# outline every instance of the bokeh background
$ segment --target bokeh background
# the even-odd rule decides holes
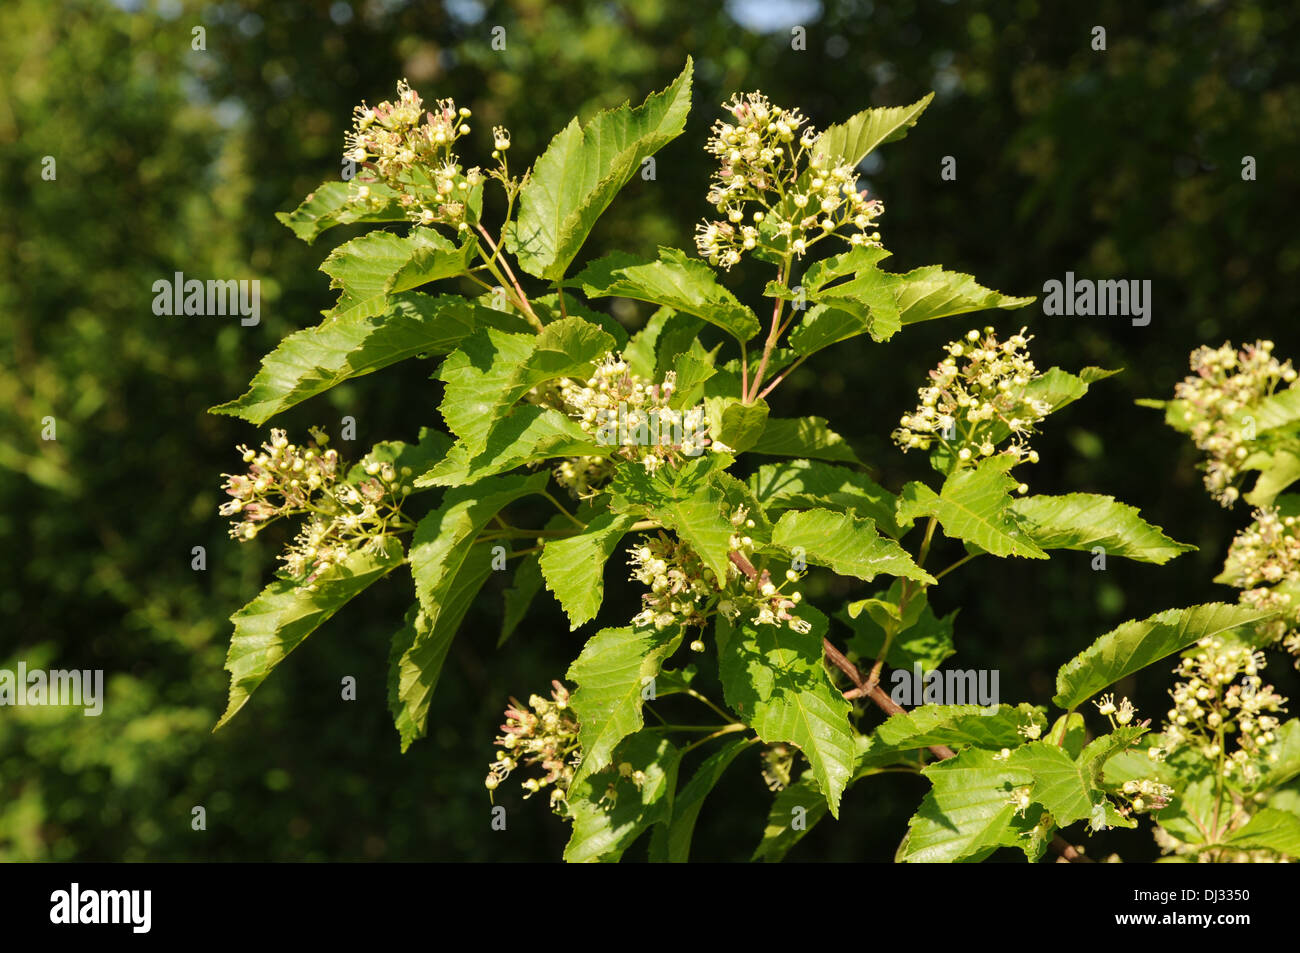
[[[1044,317],[1040,305],[990,316],[1004,333],[1029,324],[1039,365],[1125,367],[1043,428],[1034,491],[1113,493],[1198,551],[1161,568],[1120,562],[1094,573],[1081,553],[1043,563],[976,561],[932,594],[941,612],[959,606],[955,667],[999,667],[1004,700],[1049,701],[1056,666],[1127,617],[1236,595],[1210,582],[1245,511],[1222,511],[1202,491],[1191,448],[1134,399],[1169,396],[1196,344],[1273,337],[1282,356],[1298,356],[1300,129],[1300,7],[1253,0],[1051,3],[1046,0],[735,0],[724,5],[665,0],[572,4],[517,0],[280,2],[276,0],[7,0],[0,50],[0,666],[104,668],[109,698],[100,719],[57,709],[0,709],[0,860],[545,860],[558,858],[568,829],[511,783],[499,792],[510,827],[494,833],[482,780],[505,697],[544,690],[582,645],[545,593],[512,641],[495,650],[504,581],[488,589],[455,642],[431,713],[429,737],[401,756],[383,697],[388,642],[411,595],[403,572],[365,594],[309,639],[225,730],[210,732],[225,703],[228,617],[270,578],[273,545],[236,546],[216,513],[221,474],[238,464],[233,445],[259,438],[254,428],[204,411],[242,392],[263,353],[332,304],[320,259],[354,231],[338,229],[308,248],[273,218],[340,170],[341,143],[355,102],[387,98],[403,76],[428,98],[452,96],[475,111],[474,141],[487,153],[492,123],[511,127],[517,164],[535,156],[569,117],[645,96],[696,58],[696,102],[685,135],[659,153],[656,181],[633,180],[592,239],[649,254],[659,242],[689,248],[711,167],[701,145],[722,99],[756,87],[824,126],[866,106],[910,103],[933,88],[937,99],[906,139],[883,148],[863,166],[865,182],[888,206],[882,227],[894,271],[938,261],[1010,294],[1034,294],[1063,273],[1153,282],[1153,321],[1138,329],[1122,318]],[[943,343],[983,318],[912,327],[884,349],[863,339],[822,354],[778,392],[774,414],[828,416],[890,488],[927,473],[923,459],[895,452],[887,437]],[[358,455],[376,439],[411,438],[437,415],[430,367],[411,361],[295,408],[282,422],[294,432],[356,416]],[[884,777],[861,783],[846,797],[841,823],[825,822],[792,853],[791,860],[889,860],[925,785],[917,778]],[[739,761],[704,809],[693,857],[743,861],[756,845],[770,799],[753,756]],[[151,283],[173,274],[261,280],[262,324],[243,329],[236,319],[154,316]],[[1139,860],[1155,856],[1148,831],[1104,835],[1089,849]],[[1122,688],[1156,716],[1168,685],[1159,668]],[[637,596],[614,564],[603,621],[629,617]],[[863,590],[848,586],[813,594],[828,609]],[[755,296],[767,276],[742,266],[733,275]],[[340,677],[357,677],[359,700],[340,702]],[[1270,673],[1295,698],[1294,677],[1277,661]],[[192,806],[206,806],[207,831],[191,831]],[[190,569],[194,545],[207,547],[207,571]],[[44,416],[57,418],[57,441],[39,439]],[[943,156],[957,159],[957,180],[940,180]],[[1090,48],[1095,25],[1107,28],[1107,50]],[[1255,157],[1257,180],[1242,181],[1242,157]],[[40,177],[45,155],[57,158],[57,180]],[[792,50],[791,27],[806,28],[806,50]],[[190,49],[194,26],[206,29],[206,51]],[[496,25],[506,27],[506,50],[489,44]]]

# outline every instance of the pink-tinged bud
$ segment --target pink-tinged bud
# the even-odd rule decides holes
[[[246,519],[253,521],[260,521],[268,519],[275,515],[277,511],[276,508],[264,503],[256,502],[246,505],[243,509]]]

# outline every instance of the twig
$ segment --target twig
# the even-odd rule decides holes
[[[488,244],[493,254],[493,260],[499,260],[500,264],[515,290],[520,307],[538,330],[542,330],[543,324],[535,313],[522,288],[504,256],[499,256],[497,245],[483,225],[479,223],[476,227]]]
[[[823,646],[825,655],[833,664],[847,675],[857,688],[842,693],[846,699],[868,697],[887,714],[892,715],[904,712],[904,708],[896,703],[877,685],[868,685],[857,668],[828,639],[823,638]],[[930,750],[941,759],[954,757],[956,752],[944,745],[930,745]]]

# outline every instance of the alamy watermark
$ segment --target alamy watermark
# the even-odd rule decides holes
[[[1044,283],[1043,314],[1050,316],[1130,316],[1132,325],[1143,327],[1151,324],[1152,280],[1104,280],[1076,279],[1073,271],[1067,271],[1064,280],[1050,279]]]
[[[98,717],[103,711],[103,670],[28,670],[25,662],[19,662],[16,670],[0,669],[0,706],[38,706],[83,707],[85,717]]]
[[[891,678],[894,683],[889,696],[895,703],[906,708],[922,705],[984,705],[986,715],[995,713],[999,706],[999,684],[1000,674],[998,670],[947,670],[932,669],[923,673],[921,663],[916,661],[911,672],[903,669],[894,669]]]
[[[154,315],[165,316],[195,315],[210,316],[240,315],[242,326],[256,326],[260,320],[260,283],[259,279],[215,280],[185,279],[183,272],[176,272],[171,280],[159,279],[152,284]]]
[[[69,890],[57,890],[51,893],[50,923],[58,925],[70,925],[85,924],[92,925],[121,924],[130,925],[134,933],[141,934],[151,932],[152,890],[82,890],[78,882],[72,882]]]
[[[685,412],[666,409],[628,412],[626,402],[620,402],[616,408],[602,408],[596,412],[596,442],[602,446],[678,446],[684,455],[692,457],[700,456],[707,449],[703,438],[708,430],[708,421],[702,406]]]

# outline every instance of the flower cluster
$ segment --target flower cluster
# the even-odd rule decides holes
[[[1243,590],[1239,602],[1257,609],[1278,611],[1279,615],[1260,624],[1275,642],[1279,642],[1300,661],[1300,605],[1293,605],[1290,593],[1273,587],[1278,583],[1300,584],[1300,537],[1296,537],[1296,517],[1289,515],[1283,517],[1277,507],[1261,507],[1254,512],[1255,522],[1238,534],[1231,545],[1226,565],[1227,581]]]
[[[609,353],[597,364],[591,377],[584,381],[562,379],[532,390],[527,397],[533,402],[552,407],[571,417],[598,444],[615,448],[611,457],[592,455],[564,459],[555,470],[556,480],[576,497],[584,497],[611,475],[618,460],[637,461],[652,473],[666,463],[677,463],[684,457],[696,457],[708,450],[722,451],[728,449],[708,436],[708,420],[702,406],[682,411],[668,406],[676,387],[675,373],[670,371],[658,386],[634,373],[620,355]]]
[[[354,127],[347,135],[345,157],[371,171],[371,176],[359,177],[354,199],[362,203],[382,203],[365,182],[379,181],[398,193],[398,200],[411,220],[424,225],[445,224],[466,230],[467,197],[484,179],[477,167],[464,171],[453,149],[455,142],[471,130],[464,120],[471,115],[467,108],[457,109],[452,99],[438,100],[434,110],[426,111],[421,97],[403,81],[397,85],[398,99],[370,108],[364,102],[354,110]],[[509,137],[494,130],[494,140],[508,144]]]
[[[662,533],[656,538],[644,537],[641,543],[629,550],[633,572],[631,578],[650,587],[643,597],[643,610],[632,619],[635,626],[653,625],[660,630],[674,625],[703,627],[714,609],[732,622],[742,618],[756,625],[784,625],[803,635],[812,630],[810,623],[790,613],[802,600],[802,593],[782,591],[800,578],[800,573],[788,569],[780,586],[773,583],[769,569],[753,567],[754,540],[745,533],[756,525],[742,505],[729,517],[734,530],[728,541],[732,560],[727,563],[726,579],[719,580],[688,544],[670,539]],[[704,643],[697,639],[689,647],[694,651],[704,651]]]
[[[784,790],[792,782],[798,751],[794,746],[778,742],[765,748],[761,756],[762,767],[761,774],[769,790],[776,792]]]
[[[630,549],[631,578],[647,586],[648,590],[642,597],[643,609],[631,620],[635,626],[653,626],[661,630],[672,625],[704,627],[710,600],[718,591],[716,577],[690,546],[672,539],[662,532],[654,537],[644,537],[641,544]]]
[[[1297,376],[1289,361],[1280,362],[1272,356],[1273,341],[1263,340],[1237,350],[1227,343],[1218,348],[1201,347],[1192,352],[1189,362],[1194,373],[1175,386],[1175,399],[1184,402],[1183,418],[1197,447],[1209,457],[1203,465],[1205,486],[1214,498],[1225,507],[1231,507],[1240,495],[1235,483],[1240,474],[1240,466],[1249,454],[1248,443],[1254,438],[1233,419],[1236,414],[1275,391],[1280,383],[1292,384]]]
[[[392,464],[367,457],[361,463],[365,478],[354,483],[344,480],[337,451],[326,448],[328,436],[313,427],[313,440],[305,446],[290,443],[284,430],[272,429],[270,440],[257,451],[242,445],[237,448],[248,468],[244,474],[225,474],[224,488],[231,498],[219,508],[220,515],[240,517],[232,522],[230,535],[240,541],[250,541],[274,519],[306,514],[310,517],[281,557],[285,577],[308,589],[320,574],[365,545],[375,543],[402,522],[400,506],[412,488],[400,481],[411,475],[408,467],[399,474]]]
[[[828,157],[814,150],[818,138],[799,111],[772,105],[760,91],[736,96],[722,106],[732,118],[716,122],[705,149],[720,160],[707,199],[724,218],[697,224],[696,244],[701,256],[728,269],[740,261],[743,254],[761,245],[781,254],[788,250],[801,257],[813,243],[844,228],[851,230],[846,239],[853,245],[880,245],[880,234],[873,228],[875,220],[884,210],[882,204],[857,189],[855,168],[840,157]],[[766,243],[780,238],[780,246]]]
[[[1177,682],[1171,693],[1174,705],[1168,712],[1164,733],[1165,751],[1170,752],[1186,747],[1196,750],[1207,759],[1219,761],[1225,775],[1239,774],[1247,781],[1258,778],[1260,763],[1276,761],[1278,754],[1266,750],[1276,739],[1275,730],[1280,723],[1275,714],[1283,711],[1286,700],[1264,683],[1258,673],[1265,665],[1263,654],[1237,644],[1226,644],[1222,640],[1206,638],[1198,643],[1198,651],[1182,660],[1175,672],[1186,681]],[[1228,754],[1228,735],[1237,734],[1235,750]]]
[[[745,617],[754,625],[783,625],[800,634],[807,634],[811,629],[811,623],[790,613],[802,600],[802,592],[795,590],[784,592],[785,588],[801,579],[801,573],[792,568],[785,571],[785,579],[778,585],[774,583],[768,568],[754,568],[754,544],[752,538],[744,534],[745,530],[754,528],[754,521],[748,517],[747,508],[741,505],[731,516],[734,533],[729,539],[729,547],[735,558],[727,565],[729,589],[716,608],[731,622]]]
[[[902,450],[931,448],[936,442],[949,450],[961,464],[976,458],[991,456],[1004,439],[1012,438],[1006,451],[1035,464],[1039,455],[1027,446],[1027,437],[1034,432],[1034,425],[1051,412],[1051,402],[1031,395],[1030,383],[1041,376],[1026,350],[1032,336],[1025,336],[1024,329],[1001,343],[990,326],[985,328],[982,335],[978,330],[970,330],[963,340],[948,343],[948,356],[929,374],[930,384],[917,390],[921,401],[915,411],[900,417],[900,427],[891,434]]]
[[[1295,516],[1281,516],[1277,507],[1261,507],[1254,512],[1255,522],[1236,536],[1230,547],[1227,565],[1236,567],[1232,583],[1241,588],[1250,589],[1265,585],[1271,585],[1283,580],[1300,578],[1300,539],[1295,534]]]
[[[1168,805],[1174,794],[1174,789],[1153,779],[1131,779],[1123,783],[1121,794],[1126,801],[1128,809],[1135,813],[1142,813],[1158,811]]]
[[[1109,693],[1101,696],[1099,700],[1093,703],[1097,705],[1100,714],[1109,718],[1113,727],[1118,726],[1127,726],[1132,722],[1136,709],[1127,698],[1122,698],[1117,707],[1113,694]]]
[[[551,701],[532,694],[526,707],[513,698],[505,712],[505,723],[500,726],[503,734],[494,740],[503,750],[498,752],[485,780],[486,789],[493,792],[520,764],[540,767],[544,773],[540,778],[529,778],[522,782],[525,799],[551,785],[550,803],[553,810],[562,814],[568,789],[581,758],[581,751],[578,740],[579,723],[569,704],[569,692],[561,682],[553,680]]]

